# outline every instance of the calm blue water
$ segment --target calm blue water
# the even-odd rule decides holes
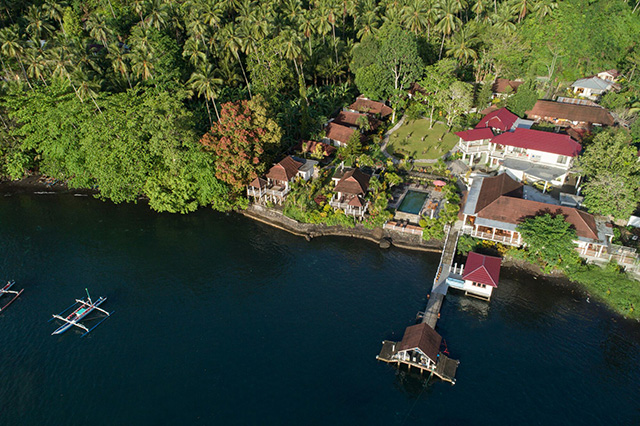
[[[576,291],[504,269],[491,305],[456,295],[447,296],[438,329],[445,338],[452,356],[461,359],[456,386],[434,381],[425,386],[423,381],[374,360],[383,339],[398,338],[423,306],[439,257],[394,249],[385,252],[369,242],[336,238],[317,239],[309,242],[235,215],[224,215],[205,210],[186,216],[155,214],[143,206],[106,204],[88,197],[18,195],[0,199],[0,279],[15,279],[26,291],[0,318],[0,425],[173,425],[336,424],[401,425],[405,424],[494,425],[640,424],[640,324],[620,321]],[[94,296],[107,295],[104,307],[117,313],[84,339],[73,330],[59,337],[49,335],[57,327],[47,319],[82,295],[87,286]]]
[[[424,204],[428,197],[428,194],[424,192],[408,190],[403,199],[403,200],[398,208],[399,211],[412,214],[419,214]]]

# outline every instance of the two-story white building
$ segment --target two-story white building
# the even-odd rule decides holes
[[[474,129],[463,131],[455,133],[461,138],[456,147],[471,168],[477,162],[499,170],[506,170],[513,177],[519,180],[540,181],[547,185],[560,185],[564,183],[574,160],[582,149],[581,145],[568,135],[530,129],[532,121],[520,119],[504,108],[487,115]]]

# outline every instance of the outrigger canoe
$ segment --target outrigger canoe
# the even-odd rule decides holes
[[[23,288],[19,291],[10,290],[11,288],[15,283],[15,281],[11,280],[13,281],[8,281],[6,285],[1,289],[0,290],[0,298],[6,294],[12,294],[13,296],[5,305],[0,308],[0,312],[3,312],[11,303],[17,299],[24,290]]]
[[[91,299],[87,290],[87,300],[80,299],[76,299],[75,303],[70,306],[59,314],[54,316],[51,320],[56,319],[63,321],[65,323],[54,331],[51,335],[58,335],[63,333],[73,326],[75,326],[85,330],[83,336],[87,334],[110,316],[113,312],[110,313],[98,307],[100,305],[108,299],[105,297],[101,297],[94,302]],[[95,310],[100,311],[107,316],[90,328],[78,322]],[[63,316],[72,309],[74,309],[70,314]]]

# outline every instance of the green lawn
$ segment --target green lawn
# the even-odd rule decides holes
[[[391,154],[396,154],[398,158],[411,156],[415,159],[437,159],[453,148],[460,138],[452,133],[448,133],[448,129],[444,124],[435,123],[432,129],[429,129],[429,120],[425,118],[414,121],[407,121],[396,131],[390,135],[387,151]]]

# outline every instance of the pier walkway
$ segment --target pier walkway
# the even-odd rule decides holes
[[[455,225],[452,227],[446,227],[447,234],[443,251],[434,281],[427,306],[422,317],[422,322],[427,323],[430,327],[435,328],[443,301],[448,289],[448,285],[446,281],[455,255],[459,233],[459,229]]]

